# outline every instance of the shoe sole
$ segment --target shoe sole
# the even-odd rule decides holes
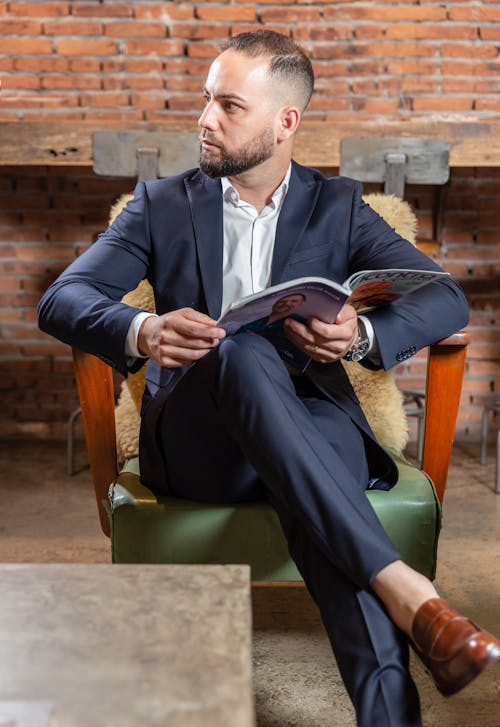
[[[443,696],[448,697],[457,693],[463,689],[489,667],[500,659],[500,647],[492,645],[481,662],[471,664],[470,671],[459,681],[451,688],[441,687],[439,683],[434,679],[437,689]]]

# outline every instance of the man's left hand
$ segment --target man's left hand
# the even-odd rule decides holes
[[[320,363],[330,363],[343,357],[351,347],[358,335],[358,318],[355,308],[349,304],[345,304],[339,313],[334,323],[330,324],[325,323],[314,317],[310,317],[306,325],[292,318],[287,318],[284,323],[284,330],[288,338],[300,349],[306,353],[314,360]]]

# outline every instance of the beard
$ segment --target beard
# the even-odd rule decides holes
[[[211,153],[200,148],[200,160],[199,165],[201,170],[210,177],[215,178],[234,176],[241,174],[259,165],[271,157],[274,151],[274,134],[271,127],[266,127],[249,141],[244,147],[232,153],[227,152],[223,146],[218,146],[220,154],[217,159],[211,158]],[[205,134],[206,141],[212,141],[210,134]]]

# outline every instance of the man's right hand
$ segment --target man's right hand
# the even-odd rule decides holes
[[[191,364],[203,357],[225,337],[225,331],[217,326],[216,321],[207,315],[190,308],[184,308],[158,316],[151,316],[145,319],[140,327],[138,335],[138,348],[141,354],[151,358],[162,366],[171,367],[177,367]]]

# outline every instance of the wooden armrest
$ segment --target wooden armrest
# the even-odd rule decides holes
[[[114,393],[112,369],[104,362],[92,355],[73,348],[73,358],[88,454],[101,526],[104,533],[109,537],[110,531],[109,519],[103,504],[107,499],[109,487],[118,474],[114,407]]]
[[[460,399],[467,347],[470,341],[470,334],[464,331],[455,334],[429,347],[427,375],[422,468],[433,480],[439,499],[443,500]]]

